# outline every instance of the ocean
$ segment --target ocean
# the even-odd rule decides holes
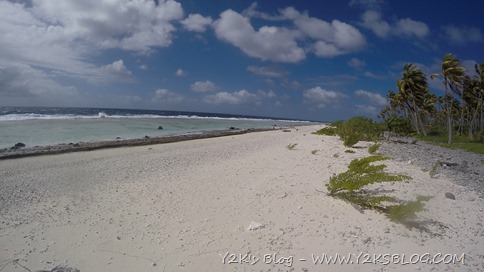
[[[41,107],[0,107],[0,148],[8,148],[20,142],[28,146],[41,146],[65,143],[88,142],[120,139],[131,139],[135,138],[178,135],[226,130],[232,127],[241,129],[283,127],[314,124],[314,122],[299,120],[294,120],[251,116],[209,113],[172,111],[121,109]]]

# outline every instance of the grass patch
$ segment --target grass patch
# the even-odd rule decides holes
[[[291,143],[287,145],[286,148],[290,150],[293,150],[297,145],[297,143]]]
[[[373,144],[370,146],[369,146],[368,150],[369,154],[373,154],[379,149],[380,145],[381,144],[376,143],[374,144]]]
[[[352,154],[356,152],[354,151],[349,149],[344,151],[346,153],[351,153]]]
[[[484,154],[484,143],[482,142],[470,140],[468,137],[455,135],[453,137],[453,143],[449,145],[447,142],[447,136],[436,134],[438,135],[427,136],[419,135],[415,135],[415,137],[426,142],[444,147],[454,149],[461,149],[475,153]]]
[[[334,154],[333,155],[334,158],[339,158],[340,154],[339,156],[339,153],[336,153]]]
[[[311,154],[316,155],[319,150],[315,149],[316,150],[312,150],[311,153]]]

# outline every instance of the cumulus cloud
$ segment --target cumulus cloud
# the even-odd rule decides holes
[[[380,106],[386,106],[388,103],[386,98],[381,95],[377,93],[374,93],[362,90],[358,90],[356,91],[355,92],[355,96],[356,95],[363,98],[367,100],[371,103]]]
[[[203,17],[202,15],[198,14],[190,14],[187,18],[181,21],[180,21],[184,28],[187,30],[195,32],[205,32],[207,28],[207,26],[211,25],[212,21],[213,21],[211,17]]]
[[[307,103],[314,104],[319,108],[323,108],[329,105],[333,104],[333,105],[338,103],[340,98],[342,98],[344,95],[338,92],[322,89],[322,88],[318,86],[304,91],[303,94],[304,101]]]
[[[373,10],[367,10],[361,17],[362,21],[361,25],[366,28],[372,30],[374,34],[381,38],[385,38],[390,36],[405,37],[410,37],[414,36],[419,38],[423,38],[427,36],[430,32],[429,27],[425,23],[407,18],[398,20],[393,24],[388,23],[387,21],[383,20],[380,12]]]
[[[127,69],[124,64],[123,60],[119,60],[115,61],[111,64],[104,66],[103,69],[106,73],[114,77],[122,78],[129,77],[132,75],[132,72]]]
[[[366,46],[366,40],[359,30],[349,24],[336,20],[329,22],[310,16],[306,12],[302,13],[291,7],[281,10],[279,15],[270,15],[257,10],[257,4],[253,4],[241,14],[231,10],[227,10],[221,13],[220,18],[213,24],[217,37],[239,48],[249,56],[265,60],[293,63],[303,60],[307,52],[313,52],[320,57],[332,57],[358,51]],[[292,29],[278,26],[263,26],[256,31],[250,23],[251,16],[271,21],[279,21],[283,20],[290,21],[295,25]]]
[[[365,66],[366,66],[366,65],[365,61],[361,60],[357,58],[353,58],[351,59],[347,62],[348,66],[353,67],[351,68],[359,69]]]
[[[334,20],[330,23],[317,18],[311,17],[306,13],[301,13],[291,7],[290,7],[280,11],[286,18],[291,19],[299,30],[309,37],[315,40],[314,49],[317,56],[326,57],[331,57],[357,51],[360,50],[366,46],[366,41],[363,35],[354,27],[338,20]]]
[[[231,92],[219,92],[213,95],[206,96],[203,100],[207,103],[216,104],[223,104],[236,105],[252,103],[256,102],[260,99],[259,98],[258,96],[246,90],[239,90],[241,91],[229,93]]]
[[[475,43],[484,42],[484,37],[480,29],[476,27],[466,26],[462,26],[449,25],[442,27],[444,36],[447,40],[453,44],[460,45],[464,45],[470,43]]]
[[[362,16],[362,25],[367,28],[373,31],[378,37],[382,38],[387,37],[391,30],[390,24],[386,22],[381,19],[381,15],[379,12],[372,10],[367,10]]]
[[[90,0],[86,1],[66,0],[62,1],[38,0],[33,2],[32,11],[34,15],[50,25],[58,25],[62,27],[66,35],[72,38],[83,38],[103,48],[119,48],[141,52],[148,52],[153,47],[159,46],[164,47],[171,44],[171,34],[175,29],[170,21],[182,19],[183,15],[183,10],[180,3],[172,0],[160,1],[140,1],[118,0]]]
[[[289,73],[283,69],[279,67],[275,67],[257,66],[248,66],[247,69],[248,71],[260,76],[267,77],[278,78],[286,76]]]
[[[68,0],[61,1],[37,0],[26,4],[22,4],[5,1],[0,1],[0,59],[5,63],[14,63],[43,68],[46,73],[81,78],[95,81],[99,81],[101,77],[99,74],[105,67],[98,66],[94,61],[90,60],[95,53],[107,48],[116,48],[133,51],[140,53],[149,53],[154,47],[165,47],[170,45],[172,41],[172,32],[176,31],[171,21],[183,18],[183,12],[180,3],[172,0],[148,1],[106,0],[88,0],[84,1]]]
[[[409,18],[405,18],[407,19],[401,19],[397,22],[394,30],[396,35],[400,35],[411,36],[413,35],[419,38],[422,38],[428,35],[430,31],[428,27],[425,23],[413,20]]]
[[[217,87],[216,86],[213,82],[207,80],[205,81],[198,81],[190,85],[192,91],[199,92],[206,92],[215,91]]]
[[[300,61],[305,58],[305,51],[297,45],[296,39],[300,36],[300,32],[281,27],[264,26],[257,30],[254,29],[250,23],[248,18],[230,9],[221,13],[219,19],[213,23],[216,35],[220,39],[233,45],[239,48],[245,53],[250,56],[264,60],[268,60],[292,63]]]
[[[157,102],[161,102],[176,103],[180,102],[185,99],[180,95],[170,91],[166,89],[157,89],[154,93],[153,97],[153,101]]]
[[[36,99],[40,97],[43,97],[47,99],[61,96],[64,97],[69,97],[77,94],[77,90],[71,86],[64,86],[51,79],[48,75],[40,70],[34,69],[27,65],[17,64],[12,65],[0,65],[0,97],[5,98],[5,97],[18,98],[31,98]]]
[[[270,21],[279,21],[287,19],[283,16],[279,14],[272,15],[262,12],[257,9],[258,8],[258,4],[257,2],[253,2],[246,10],[244,10],[242,14],[247,17],[250,17],[259,18]]]

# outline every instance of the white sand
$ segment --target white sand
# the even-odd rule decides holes
[[[344,172],[352,159],[368,156],[366,148],[357,149],[355,154],[344,153],[345,148],[337,138],[311,135],[318,127],[302,127],[291,132],[274,131],[169,144],[114,149],[0,161],[0,271],[25,272],[25,267],[33,271],[64,265],[86,271],[326,271],[430,271],[484,271],[484,201],[473,192],[452,183],[444,177],[430,178],[428,172],[405,162],[387,161],[388,171],[403,173],[414,177],[410,182],[377,185],[376,188],[395,189],[391,194],[410,201],[418,194],[435,196],[426,205],[428,210],[419,214],[419,218],[441,222],[445,227],[429,225],[430,229],[439,235],[435,236],[391,222],[382,214],[372,211],[361,213],[350,204],[327,195],[325,185],[333,173]],[[358,261],[373,261],[373,254],[405,254],[408,262],[412,254],[455,254],[460,257],[465,252],[465,264],[392,264],[357,264],[358,259],[353,255],[353,264],[333,265],[313,263],[312,256],[360,254],[369,254]],[[228,264],[232,257],[247,254],[247,261],[257,264]],[[266,254],[274,254],[284,264],[264,263],[270,261]],[[248,231],[251,222],[261,223],[264,227]],[[456,200],[445,198],[444,192],[454,192]],[[293,151],[285,147],[290,143],[298,144]],[[315,156],[310,152],[316,149],[320,150]],[[387,262],[382,255],[379,262]]]

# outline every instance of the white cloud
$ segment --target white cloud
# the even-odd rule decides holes
[[[302,61],[305,57],[305,51],[297,45],[296,39],[301,36],[298,31],[290,30],[286,28],[276,27],[264,26],[257,30],[253,28],[249,21],[249,19],[234,11],[229,9],[220,14],[220,19],[214,22],[213,26],[217,37],[222,40],[227,42],[239,48],[245,53],[250,56],[264,60],[268,60],[292,63]]]
[[[394,31],[396,35],[401,35],[410,36],[414,35],[417,37],[422,38],[428,35],[430,31],[428,27],[425,23],[417,21],[415,21],[409,18],[405,18],[407,19],[400,19],[396,24]]]
[[[160,102],[177,103],[182,101],[183,100],[184,100],[183,96],[180,95],[170,91],[166,89],[157,89],[154,93],[153,100],[156,102]]]
[[[115,61],[111,64],[104,66],[103,69],[106,73],[114,77],[122,78],[129,77],[132,75],[132,72],[127,69],[124,64],[123,60],[119,60]]]
[[[139,66],[139,69],[147,71],[145,70],[148,70],[148,66],[143,64]]]
[[[61,1],[41,0],[31,1],[30,5],[14,3],[7,1],[0,1],[0,60],[5,64],[17,64],[28,65],[33,69],[37,67],[41,68],[43,73],[52,78],[59,75],[86,79],[92,82],[106,81],[110,77],[104,77],[105,67],[99,66],[91,59],[101,50],[108,48],[118,48],[143,53],[149,53],[154,47],[165,47],[170,45],[172,41],[172,33],[175,29],[171,22],[183,18],[183,12],[180,3],[172,0],[150,1],[104,0],[88,0],[84,1],[68,0]]]
[[[38,0],[33,2],[32,13],[49,24],[62,26],[65,34],[73,38],[82,38],[103,48],[119,48],[141,52],[149,52],[152,47],[164,47],[171,44],[171,34],[175,29],[171,21],[180,19],[184,16],[181,4],[173,0],[159,1],[157,5],[155,1],[104,0],[88,0],[84,1],[68,0],[60,1]]]
[[[247,69],[248,71],[260,76],[267,77],[278,78],[286,76],[289,73],[283,69],[279,67],[274,67],[254,66],[248,66]]]
[[[367,28],[373,31],[378,37],[382,38],[387,37],[391,30],[391,28],[389,24],[381,19],[381,15],[379,12],[372,10],[367,10],[362,16],[362,25]]]
[[[479,28],[475,27],[463,26],[448,25],[441,28],[444,33],[444,37],[453,44],[460,45],[471,43],[475,43],[484,42],[484,37]]]
[[[353,58],[347,62],[348,66],[353,67],[351,68],[359,69],[365,66],[366,66],[366,62],[357,58]]]
[[[388,23],[387,21],[383,20],[380,12],[373,10],[368,10],[362,14],[362,21],[361,25],[366,28],[372,30],[378,37],[383,38],[389,37],[390,35],[400,37],[410,37],[414,36],[419,38],[423,38],[427,36],[430,32],[429,27],[425,23],[407,18],[398,20],[393,24]]]
[[[355,92],[355,96],[356,95],[363,98],[367,100],[373,104],[380,106],[386,106],[388,103],[386,98],[381,95],[377,93],[374,93],[362,90],[358,90],[356,91]]]
[[[180,69],[178,69],[175,73],[175,75],[181,77],[181,76],[185,76],[186,74],[186,72],[184,70]]]
[[[180,21],[184,28],[190,31],[197,32],[205,32],[207,27],[208,26],[212,24],[212,18],[210,17],[203,17],[202,15],[198,14],[190,14],[187,18],[181,21]]]
[[[338,92],[322,89],[322,88],[318,86],[304,91],[303,93],[304,101],[307,103],[313,104],[317,105],[318,108],[323,108],[327,106],[327,105],[331,105],[338,104],[340,97],[341,99],[344,95]]]
[[[317,18],[311,17],[306,13],[301,13],[291,7],[290,7],[280,11],[285,17],[294,21],[294,23],[299,30],[309,37],[316,40],[314,47],[315,52],[317,56],[326,57],[331,57],[357,51],[360,50],[366,46],[366,41],[363,35],[354,27],[338,20],[334,20],[330,23]]]
[[[215,91],[217,87],[216,86],[213,82],[207,80],[205,81],[198,81],[192,84],[191,85],[191,90],[197,92],[206,92]]]
[[[241,90],[237,92],[228,93],[230,92],[220,92],[213,95],[206,96],[203,100],[207,103],[216,104],[223,104],[238,105],[243,104],[254,103],[258,101],[259,97],[256,95],[247,91],[248,90]]]
[[[243,16],[250,17],[259,18],[270,21],[278,21],[285,20],[286,18],[280,14],[272,15],[257,10],[258,6],[258,2],[253,2],[247,9],[242,12]]]
[[[78,93],[74,87],[61,85],[55,81],[45,73],[40,70],[34,69],[27,65],[18,64],[10,65],[0,65],[0,97],[5,98],[5,97],[20,98],[31,98],[35,99],[45,97],[47,100],[61,96],[64,97],[69,97]]]

